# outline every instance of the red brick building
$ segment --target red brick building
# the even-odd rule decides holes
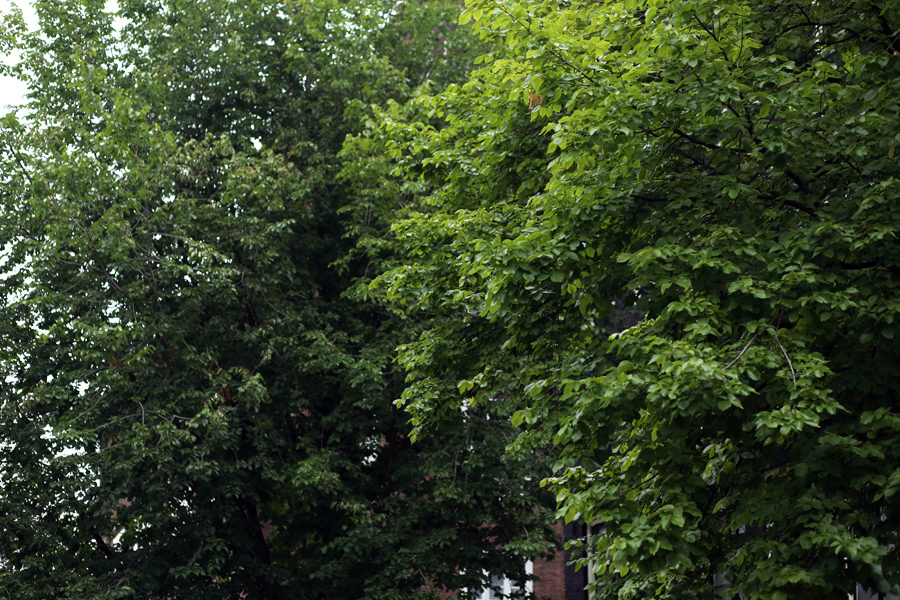
[[[588,594],[585,588],[587,584],[587,576],[585,568],[578,571],[568,564],[571,559],[571,551],[558,550],[554,558],[548,561],[536,561],[533,565],[533,573],[537,579],[533,582],[533,591],[540,600],[588,600]],[[578,524],[564,525],[559,521],[553,528],[566,540],[585,536],[585,526]]]

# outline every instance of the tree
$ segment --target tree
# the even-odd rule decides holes
[[[2,258],[3,398],[0,404],[0,587],[17,598],[413,598],[485,583],[484,570],[522,578],[525,559],[546,551],[550,537],[545,495],[537,486],[542,459],[505,457],[503,448],[511,427],[488,410],[472,408],[414,446],[407,437],[406,418],[392,403],[404,386],[392,373],[393,348],[422,325],[353,292],[356,279],[377,266],[377,259],[354,250],[353,188],[337,179],[340,146],[370,102],[404,98],[425,78],[440,86],[464,75],[466,32],[455,33],[454,3],[239,2],[123,0],[115,16],[99,0],[37,3],[42,32],[23,37],[24,61],[13,71],[30,83],[29,116],[3,119]],[[23,33],[14,14],[6,19],[4,43]]]
[[[844,596],[858,585],[885,592],[900,585],[896,496],[900,482],[900,434],[897,325],[900,291],[898,120],[900,9],[894,2],[772,0],[723,2],[632,0],[541,2],[470,0],[461,21],[507,46],[488,55],[466,83],[388,110],[371,137],[382,136],[403,177],[426,192],[419,211],[394,226],[407,260],[374,283],[401,306],[444,317],[400,352],[411,383],[402,396],[420,435],[455,415],[467,396],[483,406],[501,406],[528,429],[511,445],[517,451],[557,445],[563,454],[547,484],[556,491],[562,517],[604,523],[580,563],[593,565],[601,598],[815,598]]]

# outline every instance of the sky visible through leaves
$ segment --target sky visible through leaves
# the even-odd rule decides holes
[[[27,83],[14,78],[0,75],[0,113],[5,113],[12,107],[24,103],[27,90]],[[22,10],[23,15],[31,30],[37,29],[37,16],[33,7],[29,2],[11,2],[7,0],[0,0],[0,13],[7,14],[15,6]],[[7,64],[11,64],[17,59],[17,55],[4,55],[0,60]],[[116,10],[116,3],[112,1],[107,3],[107,9]]]
[[[19,105],[24,102],[26,90],[26,83],[7,76],[0,76],[0,107],[4,113],[8,111],[11,106]],[[25,3],[15,3],[23,12],[23,14],[31,29],[35,28],[37,23],[37,18],[35,13],[33,7]],[[3,14],[7,14],[11,9],[13,5],[9,0],[0,0],[0,10]],[[9,64],[15,61],[17,57],[13,55],[7,55],[2,57],[3,62]]]

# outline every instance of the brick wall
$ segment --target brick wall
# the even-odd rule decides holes
[[[566,586],[565,554],[563,550],[557,550],[552,560],[536,560],[533,564],[533,573],[537,577],[533,585],[533,591],[540,600],[567,600],[565,592]],[[553,526],[557,534],[562,538],[564,531],[564,526],[560,521]]]

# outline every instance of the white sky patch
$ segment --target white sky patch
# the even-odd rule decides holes
[[[25,94],[27,90],[27,83],[8,76],[0,76],[0,114],[8,112],[12,106],[16,106],[25,102]],[[0,12],[4,15],[11,13],[13,3],[21,10],[30,30],[35,30],[37,26],[37,17],[33,7],[28,2],[20,2],[14,3],[7,0],[0,0]],[[13,64],[20,58],[16,55],[3,55],[0,59],[5,64]]]

